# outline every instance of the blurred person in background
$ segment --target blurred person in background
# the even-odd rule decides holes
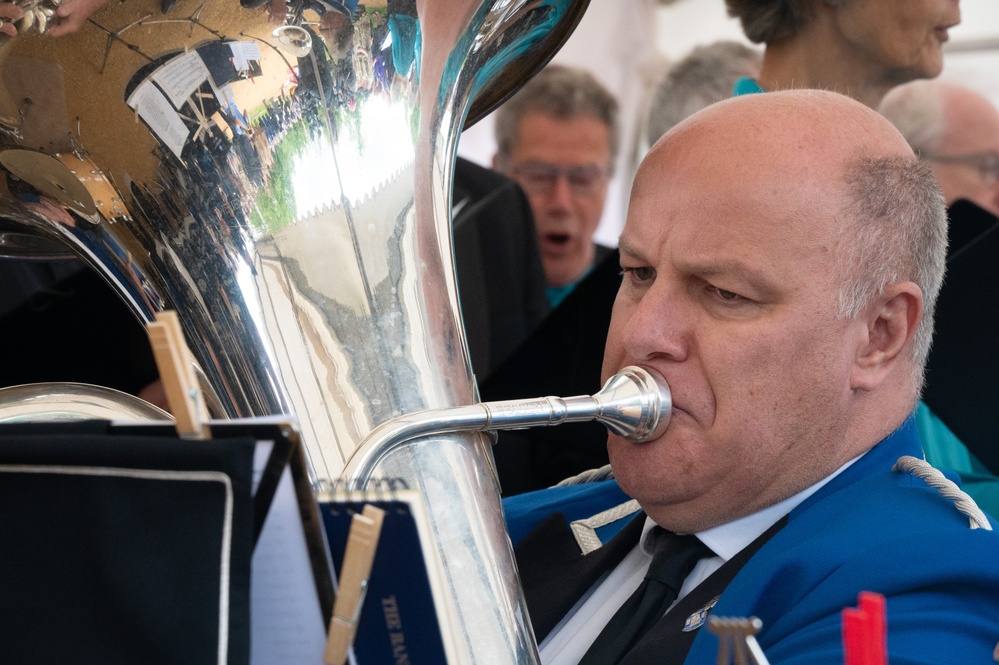
[[[754,78],[758,76],[762,60],[762,52],[734,41],[719,41],[696,47],[685,57],[670,67],[655,88],[649,110],[646,126],[646,138],[650,147],[667,131],[682,120],[707,106],[732,96],[735,83],[742,78]]]
[[[961,199],[970,201],[995,216],[999,216],[999,111],[986,97],[967,87],[941,81],[916,81],[890,90],[877,109],[896,126],[920,157],[929,163],[943,192],[948,206]]]
[[[886,2],[882,0],[725,0],[729,14],[740,20],[745,34],[751,42],[765,45],[762,67],[757,79],[742,79],[737,87],[738,94],[798,88],[825,89],[845,94],[875,109],[889,89],[912,80],[937,77],[943,68],[942,46],[948,39],[948,31],[960,22],[959,0],[912,0],[905,2]]]
[[[494,168],[517,181],[527,194],[533,211],[550,304],[556,307],[611,249],[595,245],[593,237],[603,213],[615,156],[619,147],[618,102],[588,71],[550,64],[497,111],[495,128],[498,151],[493,160]]]
[[[887,93],[878,110],[895,125],[918,154],[931,168],[948,205],[948,272],[939,302],[937,332],[928,362],[928,381],[923,398],[931,409],[921,408],[917,415],[926,458],[934,465],[960,472],[966,490],[989,512],[999,515],[999,493],[988,480],[999,471],[999,447],[995,446],[999,427],[993,415],[999,407],[999,392],[980,389],[990,383],[999,371],[999,353],[993,340],[999,321],[999,277],[995,258],[999,251],[999,113],[987,98],[966,87],[939,81],[916,81],[898,87]]]

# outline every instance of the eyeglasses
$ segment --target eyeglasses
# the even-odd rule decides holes
[[[999,153],[993,152],[987,152],[956,155],[945,155],[920,151],[920,157],[932,161],[940,163],[951,163],[967,165],[976,169],[983,180],[991,184],[999,183]]]
[[[610,169],[592,165],[561,167],[538,163],[527,163],[513,166],[509,170],[529,195],[546,195],[552,192],[560,178],[565,178],[573,195],[580,197],[586,197],[594,195],[605,182],[610,173]]]

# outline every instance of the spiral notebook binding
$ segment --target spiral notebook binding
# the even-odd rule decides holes
[[[408,501],[413,500],[411,495],[402,497],[400,493],[411,492],[406,480],[400,477],[376,478],[369,481],[362,486],[351,480],[339,477],[334,479],[320,479],[314,483],[314,489],[318,503],[327,505],[329,510],[335,514],[337,510],[344,509],[349,515],[358,512],[357,504],[376,503],[390,505],[392,509],[400,511],[404,514],[408,511]]]

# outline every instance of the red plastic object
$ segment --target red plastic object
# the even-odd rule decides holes
[[[844,649],[844,665],[887,665],[887,654],[886,601],[883,595],[865,591],[859,594],[858,608],[845,608],[842,612],[842,629]]]

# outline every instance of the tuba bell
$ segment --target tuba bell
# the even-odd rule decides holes
[[[76,255],[105,278],[144,324],[163,309],[177,310],[214,416],[224,418],[293,414],[300,423],[314,482],[340,478],[359,446],[378,426],[406,414],[473,404],[478,399],[457,302],[450,227],[450,183],[460,128],[491,110],[547,61],[580,19],[588,0],[272,0],[267,9],[253,0],[133,0],[107,3],[75,33],[52,38],[55,2],[27,0],[19,34],[0,45],[0,254],[11,257]],[[487,434],[458,432],[425,435],[380,457],[372,475],[402,478],[425,499],[458,619],[463,663],[532,663],[538,660],[503,521]]]

